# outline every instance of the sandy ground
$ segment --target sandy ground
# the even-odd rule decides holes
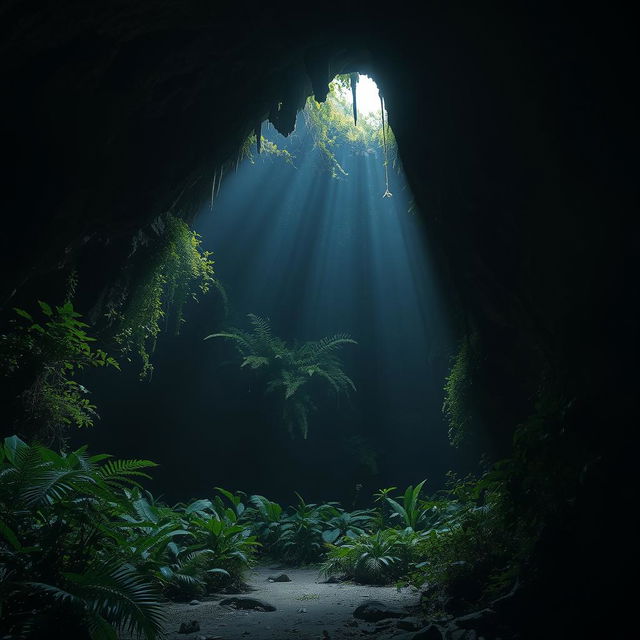
[[[257,567],[249,573],[247,581],[253,591],[238,596],[255,598],[275,606],[277,611],[270,612],[234,610],[218,603],[231,594],[206,598],[196,605],[182,604],[167,604],[168,622],[166,628],[168,640],[214,638],[221,640],[289,640],[339,640],[363,637],[374,632],[375,624],[355,620],[353,613],[356,607],[368,599],[377,600],[389,606],[415,608],[418,602],[418,593],[411,588],[380,587],[357,585],[348,583],[328,584],[322,582],[316,569],[296,569],[277,567]],[[181,622],[199,621],[200,630],[190,634],[177,634]],[[375,632],[376,640],[383,640],[401,633],[396,627],[385,631]],[[291,578],[291,582],[268,582],[268,576],[285,573]]]

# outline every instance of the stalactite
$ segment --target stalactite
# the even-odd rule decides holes
[[[222,180],[224,169],[224,165],[222,165],[220,169],[220,173],[219,177],[218,182],[216,193],[216,197],[217,199],[220,189]]]
[[[385,127],[385,119],[384,112],[385,114],[384,98],[380,92],[381,113],[382,129],[383,140],[384,156],[385,182],[385,191],[382,198],[392,197],[392,194],[389,190],[388,165],[388,153],[386,136]]]
[[[358,74],[353,72],[350,76],[350,82],[352,94],[353,110],[354,122],[354,126],[357,126],[357,92]]]
[[[217,173],[217,169],[215,173],[214,171],[214,175],[212,185],[211,194],[210,211],[212,211],[214,202],[216,183]]]
[[[256,143],[257,153],[260,154],[261,150],[261,134],[262,122],[260,122],[256,127],[255,131],[256,139]]]

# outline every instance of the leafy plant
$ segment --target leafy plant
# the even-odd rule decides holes
[[[331,506],[328,510],[329,519],[325,523],[327,528],[322,535],[324,541],[328,543],[333,544],[342,537],[346,536],[352,538],[364,534],[371,526],[373,522],[373,516],[371,511],[367,510],[357,510],[352,512],[348,512],[336,506]]]
[[[85,368],[109,366],[119,368],[118,363],[102,349],[94,349],[91,344],[96,340],[86,332],[88,325],[80,320],[81,316],[69,301],[60,306],[53,306],[39,300],[39,314],[32,314],[23,309],[15,308],[18,318],[13,323],[13,330],[2,336],[0,358],[3,365],[3,375],[15,389],[19,404],[16,427],[23,433],[49,441],[62,439],[70,426],[84,427],[91,426],[97,416],[96,407],[88,398],[89,391],[73,378]]]
[[[201,250],[201,239],[183,220],[169,213],[156,219],[151,229],[153,236],[143,236],[134,247],[134,253],[140,253],[142,257],[134,261],[117,289],[119,295],[111,297],[106,314],[109,322],[115,329],[115,341],[125,357],[130,360],[135,352],[142,362],[141,379],[149,378],[153,372],[151,357],[162,329],[172,327],[174,332],[178,334],[184,319],[183,314],[186,303],[190,300],[197,301],[199,295],[208,293],[212,287],[219,291],[226,305],[226,293],[216,278],[210,252]]]
[[[296,494],[298,498],[298,503],[293,509],[292,514],[287,517],[286,521],[280,528],[281,533],[278,542],[279,549],[284,559],[292,564],[299,565],[307,564],[319,560],[323,553],[323,532],[325,525],[322,512],[325,507],[314,504],[307,504],[300,495]]]
[[[362,534],[352,538],[348,536],[340,546],[329,546],[328,556],[321,569],[321,573],[328,576],[339,575],[367,584],[386,584],[402,576],[408,571],[410,564],[416,557],[415,549],[420,536],[412,532],[402,532],[392,529],[378,531],[372,534]]]
[[[205,578],[208,587],[212,589],[230,585],[237,587],[241,585],[241,579],[244,569],[250,566],[255,548],[259,543],[254,536],[250,535],[248,529],[234,520],[225,520],[212,517],[193,519],[190,524],[190,531],[195,541],[193,548],[210,551],[212,563],[207,569]]]
[[[273,502],[262,496],[258,495],[253,495],[248,499],[252,506],[248,514],[251,529],[255,536],[262,543],[264,549],[270,551],[274,549],[279,540],[282,526],[285,521],[283,514],[283,510],[280,504]]]
[[[388,497],[385,497],[386,502],[390,505],[393,511],[391,518],[399,518],[405,527],[409,528],[415,531],[422,527],[425,519],[425,512],[419,500],[420,493],[426,480],[424,480],[414,487],[411,485],[407,488],[404,494],[399,498],[400,502]]]
[[[269,321],[254,314],[249,314],[252,331],[245,331],[235,328],[207,336],[205,340],[212,338],[225,338],[233,341],[242,357],[240,368],[248,367],[253,370],[262,369],[267,375],[266,392],[279,392],[284,403],[283,418],[291,434],[296,427],[306,439],[308,432],[308,423],[309,415],[314,408],[312,397],[317,393],[310,384],[315,381],[320,381],[329,386],[337,395],[346,394],[355,388],[353,381],[344,373],[342,362],[335,353],[343,344],[357,344],[346,334],[336,334],[317,341],[306,342],[300,346],[288,346],[285,341],[273,335]]]
[[[141,470],[154,464],[144,460],[110,461],[106,455],[88,457],[85,447],[64,456],[38,445],[30,446],[12,435],[0,449],[0,573],[3,577],[0,593],[0,616],[4,629],[18,637],[41,633],[54,628],[64,637],[79,637],[83,631],[96,638],[115,638],[118,628],[152,639],[161,631],[163,619],[156,585],[124,560],[124,554],[114,547],[110,529],[117,527],[117,513],[127,509],[121,487],[144,475]]]

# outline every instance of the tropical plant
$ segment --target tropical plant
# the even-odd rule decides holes
[[[211,562],[207,567],[204,578],[208,589],[214,589],[224,586],[241,586],[241,580],[244,570],[251,565],[254,552],[259,543],[246,527],[236,522],[233,518],[226,520],[211,517],[209,518],[194,518],[190,524],[190,532],[194,539],[193,550],[205,550],[211,553],[210,558]]]
[[[3,629],[16,637],[43,634],[53,628],[63,637],[115,638],[117,630],[125,630],[152,639],[161,631],[163,619],[157,586],[125,560],[125,553],[114,544],[111,530],[119,512],[127,509],[122,487],[145,475],[141,470],[154,464],[144,460],[111,461],[107,455],[88,456],[85,447],[62,455],[38,445],[30,446],[15,436],[6,439],[0,450],[0,573],[3,577],[0,593],[0,617]]]
[[[414,487],[411,485],[406,489],[404,494],[397,499],[401,502],[385,496],[385,500],[391,507],[393,511],[391,519],[400,519],[404,527],[417,531],[424,526],[426,515],[425,511],[420,502],[419,498],[422,488],[426,481],[425,479]]]
[[[416,557],[416,549],[420,535],[413,532],[401,532],[394,529],[379,530],[372,534],[363,534],[353,537],[348,537],[338,546],[330,544],[327,558],[321,568],[321,573],[327,576],[343,576],[349,579],[368,584],[386,584],[406,574]]]
[[[373,515],[371,511],[367,510],[359,510],[348,512],[337,506],[330,506],[325,513],[329,518],[324,525],[329,528],[324,530],[322,536],[324,541],[331,544],[335,544],[339,539],[345,536],[352,538],[363,534],[371,527],[373,520]]]
[[[297,492],[298,504],[292,508],[292,513],[286,518],[286,522],[281,526],[278,547],[279,552],[286,561],[296,565],[302,565],[314,562],[320,559],[324,551],[323,534],[325,523],[323,512],[326,506],[307,503]]]
[[[250,526],[253,533],[261,543],[264,550],[268,552],[273,551],[280,538],[281,528],[285,521],[283,515],[283,510],[280,504],[271,501],[263,496],[257,495],[252,495],[249,499],[250,504],[252,505],[247,514],[250,520]]]
[[[291,435],[296,427],[305,439],[308,433],[309,414],[315,408],[312,398],[319,392],[311,385],[315,381],[320,381],[329,386],[337,395],[346,394],[355,389],[354,382],[343,372],[343,365],[336,352],[343,344],[357,344],[346,334],[336,334],[317,341],[306,342],[300,346],[288,346],[285,341],[273,335],[269,321],[254,314],[249,314],[252,331],[246,331],[235,328],[209,335],[204,339],[217,338],[225,338],[233,341],[242,357],[241,368],[248,367],[254,370],[261,369],[267,374],[266,392],[278,391],[283,401],[283,419]]]
[[[91,426],[97,416],[96,407],[88,398],[89,391],[73,378],[85,368],[111,366],[119,369],[118,363],[103,350],[91,348],[95,339],[86,332],[88,325],[80,320],[81,316],[69,300],[60,306],[52,306],[43,301],[38,301],[39,313],[31,313],[19,308],[14,309],[18,317],[12,324],[12,329],[3,335],[0,344],[0,361],[2,365],[2,375],[15,392],[19,402],[15,425],[20,432],[33,436],[37,435],[44,441],[62,440],[70,426],[84,427]]]

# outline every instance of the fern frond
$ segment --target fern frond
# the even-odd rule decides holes
[[[42,472],[39,476],[32,478],[32,484],[24,489],[22,493],[22,498],[28,506],[33,506],[47,502],[63,499],[66,495],[79,490],[80,485],[87,488],[90,485],[96,483],[96,478],[89,474],[81,470],[50,470]]]
[[[306,378],[300,375],[293,374],[286,370],[283,370],[282,375],[282,380],[285,392],[285,401],[292,397],[301,386],[306,382]]]
[[[248,366],[252,369],[256,369],[269,364],[269,359],[265,357],[261,356],[254,355],[250,355],[245,357],[241,365],[241,368]]]
[[[125,483],[135,484],[133,477],[151,478],[148,474],[141,472],[140,469],[158,466],[157,464],[148,460],[130,459],[128,460],[110,460],[100,467],[97,471],[98,476],[108,484]]]
[[[65,578],[73,585],[69,590],[72,594],[85,600],[89,605],[89,610],[105,619],[116,627],[152,640],[161,633],[165,619],[162,606],[158,601],[158,594],[152,585],[132,568],[126,566],[113,567],[107,565],[82,574],[65,573]]]

